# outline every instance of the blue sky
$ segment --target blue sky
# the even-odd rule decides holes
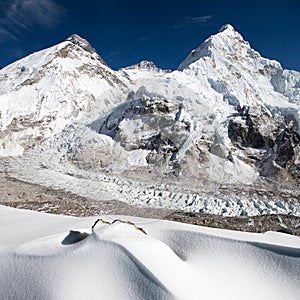
[[[212,34],[216,33],[223,24],[230,23],[249,41],[252,47],[268,58],[276,59],[286,68],[300,71],[300,0],[257,0],[245,1],[229,0],[225,1],[207,0],[160,1],[124,0],[95,1],[89,0],[80,1],[74,0],[0,0],[0,68],[18,59],[31,53],[58,43],[73,33],[77,33],[89,41],[108,64],[115,69],[133,64],[145,59],[154,61],[158,66],[167,69],[175,69],[191,50],[196,47]]]

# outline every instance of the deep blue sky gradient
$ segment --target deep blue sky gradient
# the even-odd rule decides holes
[[[207,1],[197,0],[170,1],[166,0],[139,1],[133,0],[84,1],[68,0],[0,0],[0,68],[18,59],[31,53],[58,43],[75,32],[88,40],[107,63],[115,69],[133,64],[145,59],[154,61],[156,65],[165,69],[175,69],[191,50],[196,47],[212,34],[216,33],[222,25],[229,23],[233,25],[253,47],[265,57],[278,60],[284,68],[292,69],[300,71],[300,0],[257,0],[243,1],[231,0],[223,1],[211,0]]]

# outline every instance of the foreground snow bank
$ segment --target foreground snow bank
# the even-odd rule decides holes
[[[253,234],[220,230],[164,221],[125,217],[106,216],[91,229],[96,218],[78,218],[49,215],[27,211],[17,210],[0,206],[0,299],[175,299],[299,299],[300,291],[300,238],[279,233]],[[119,218],[135,223],[117,221],[113,221]]]

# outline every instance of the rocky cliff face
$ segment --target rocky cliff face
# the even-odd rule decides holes
[[[294,129],[294,122],[289,122],[289,118],[285,118],[277,115],[273,116],[261,107],[243,107],[239,112],[238,116],[230,120],[228,128],[228,135],[235,147],[239,149],[237,156],[250,162],[252,160],[262,176],[271,177],[282,177],[286,176],[286,180],[293,180],[297,182],[299,179],[299,135]],[[254,149],[257,151],[248,152],[247,149]]]
[[[100,134],[105,134],[110,136],[124,148],[128,151],[139,149],[149,150],[152,154],[148,156],[149,162],[160,161],[162,158],[165,164],[171,160],[175,160],[178,152],[186,142],[190,134],[195,131],[195,126],[190,115],[185,113],[181,104],[171,101],[159,95],[150,95],[143,92],[144,88],[142,88],[135,94],[130,94],[128,99],[108,116],[105,120],[100,130]]]

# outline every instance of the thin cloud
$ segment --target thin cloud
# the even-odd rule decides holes
[[[0,43],[6,42],[4,41],[7,39],[9,39],[17,41],[18,39],[15,35],[5,29],[6,28],[0,27]]]
[[[118,51],[113,52],[109,54],[105,57],[105,60],[109,60],[112,61],[116,58],[114,57],[117,57],[120,53],[119,49]]]
[[[213,16],[209,15],[204,15],[206,16],[190,17],[186,17],[182,23],[174,25],[173,27],[176,28],[193,27],[195,27],[207,25],[211,24],[211,20],[213,19]]]
[[[5,2],[5,11],[4,15],[0,19],[0,41],[6,38],[17,39],[21,34],[23,30],[30,30],[36,26],[47,29],[52,29],[56,28],[61,21],[65,16],[65,9],[61,6],[55,3],[54,0],[11,0]]]

